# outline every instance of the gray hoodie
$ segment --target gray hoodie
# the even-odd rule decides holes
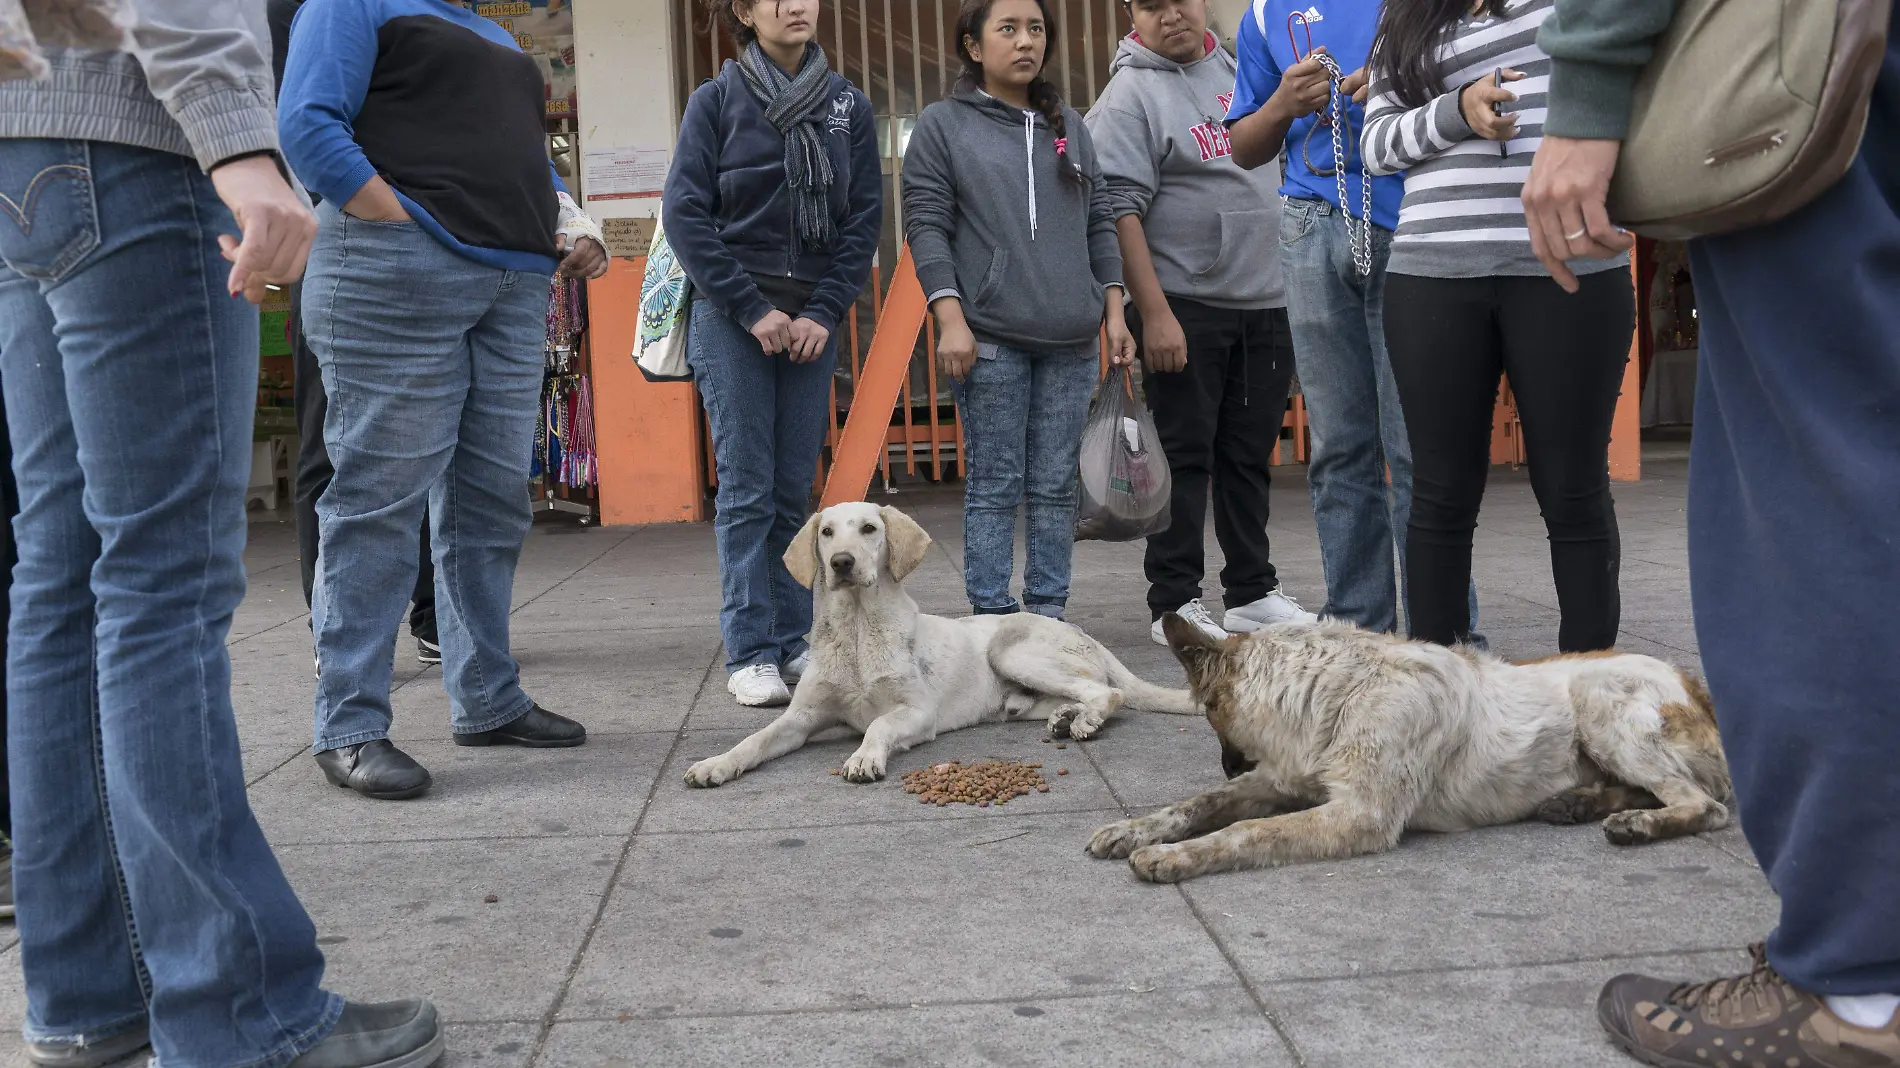
[[[1067,349],[1093,344],[1101,327],[1105,286],[1121,284],[1121,260],[1107,191],[1089,134],[1079,114],[1065,107],[1067,150],[1085,178],[1079,183],[1059,173],[1053,133],[1041,116],[1019,110],[973,88],[961,86],[952,97],[925,108],[905,149],[902,174],[902,203],[907,240],[927,299],[958,295],[971,330],[981,341],[1028,349]]]
[[[1233,162],[1224,117],[1234,92],[1237,64],[1225,50],[1216,46],[1200,60],[1183,66],[1138,43],[1132,34],[1123,39],[1111,67],[1111,78],[1086,119],[1104,168],[1115,216],[1140,215],[1163,293],[1219,307],[1253,309],[1286,305],[1279,254],[1279,168],[1270,165],[1247,172]]]

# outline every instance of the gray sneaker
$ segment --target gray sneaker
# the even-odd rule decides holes
[[[428,1001],[419,999],[375,1004],[347,1002],[335,1028],[325,1040],[291,1062],[288,1068],[429,1068],[444,1054],[444,1040],[436,1008]]]
[[[35,1065],[51,1068],[106,1068],[139,1054],[149,1046],[148,1031],[143,1025],[84,1045],[67,1043],[29,1042],[25,1044],[25,1051],[29,1060]]]
[[[11,849],[0,845],[0,918],[9,920],[15,917],[15,902],[13,880],[13,857]]]
[[[1276,589],[1257,601],[1229,609],[1225,614],[1222,625],[1228,632],[1249,633],[1271,625],[1286,623],[1312,624],[1318,622],[1318,616],[1307,610],[1281,589]]]

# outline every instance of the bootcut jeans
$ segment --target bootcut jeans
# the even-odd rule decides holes
[[[145,1025],[161,1064],[279,1067],[328,1036],[343,1004],[320,987],[325,965],[312,923],[289,886],[247,803],[225,641],[244,588],[245,503],[258,370],[258,311],[224,291],[228,271],[216,239],[239,229],[194,160],[164,152],[98,142],[0,139],[0,370],[20,500],[7,677],[18,929],[27,1000],[26,1040],[82,1047]]]

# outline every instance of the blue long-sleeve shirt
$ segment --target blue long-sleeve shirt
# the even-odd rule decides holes
[[[286,159],[301,181],[321,198],[342,206],[380,173],[417,224],[456,253],[491,267],[549,273],[557,266],[558,191],[565,190],[547,155],[545,124],[546,87],[542,73],[501,26],[445,0],[306,0],[293,23],[279,106],[279,131]]]
[[[1237,84],[1226,122],[1230,125],[1259,111],[1279,86],[1284,71],[1323,44],[1346,73],[1366,64],[1376,34],[1379,4],[1361,0],[1327,4],[1323,12],[1309,0],[1252,0],[1248,14],[1241,19],[1235,42],[1238,65]],[[1334,175],[1333,130],[1319,127],[1319,115],[1301,116],[1291,125],[1284,143],[1285,179],[1280,191],[1285,197],[1322,200],[1346,209],[1353,218],[1364,218],[1360,149],[1366,116],[1362,105],[1347,101],[1348,126],[1341,144],[1346,156],[1346,204],[1340,205],[1339,182]],[[1396,230],[1404,178],[1396,174],[1373,177],[1371,221],[1382,229]]]

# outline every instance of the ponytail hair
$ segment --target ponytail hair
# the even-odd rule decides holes
[[[756,31],[741,21],[735,9],[735,0],[698,0],[705,13],[709,33],[716,28],[723,28],[738,51],[743,52],[757,39]],[[761,0],[738,0],[749,8],[755,6]]]
[[[1069,149],[1065,106],[1060,90],[1039,71],[1028,87],[1028,98],[1033,110],[1043,117],[1054,135],[1058,174],[1080,185],[1084,178]],[[981,41],[993,0],[962,0],[955,31],[963,69],[958,81],[958,88],[981,88],[984,83],[983,67],[970,53],[965,41]],[[1043,18],[1045,38],[1053,41],[1058,32],[1046,0],[1035,0]]]

